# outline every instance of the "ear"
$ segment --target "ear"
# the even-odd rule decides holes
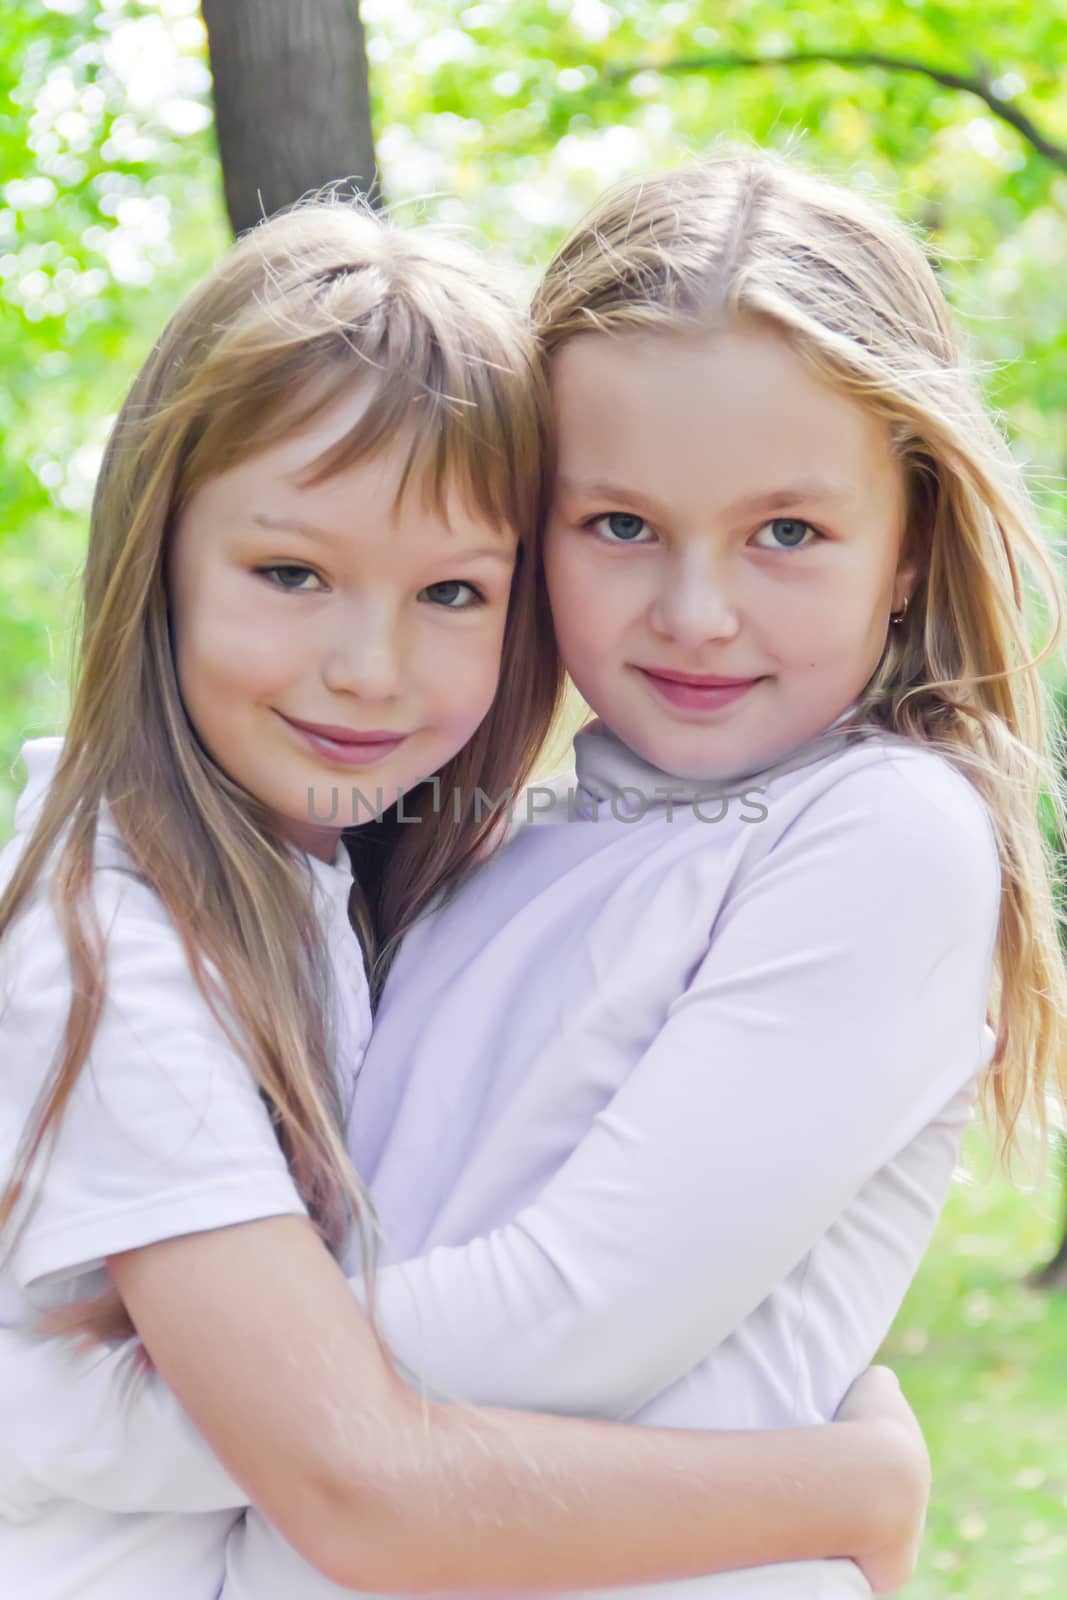
[[[913,594],[919,580],[920,572],[920,563],[915,560],[902,559],[896,571],[892,593],[892,604],[891,609],[895,612],[902,610]]]
[[[924,529],[925,518],[920,521],[912,516],[905,524],[899,549],[892,593],[892,611],[900,611],[911,598],[924,574],[929,554],[929,538]]]
[[[907,474],[905,481],[905,508],[892,594],[894,611],[901,610],[925,576],[928,567],[934,528],[939,487],[936,480],[923,473]]]

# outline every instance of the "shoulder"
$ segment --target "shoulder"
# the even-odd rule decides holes
[[[94,829],[90,893],[94,910],[105,931],[111,926],[122,936],[139,937],[148,927],[180,943],[160,897],[138,873],[105,800],[100,806]],[[28,776],[15,808],[15,833],[0,852],[0,891],[9,885],[38,822],[62,756],[64,741],[56,736],[27,742],[19,752]],[[9,948],[17,931],[25,944],[27,929],[32,928],[35,942],[63,944],[56,912],[56,870],[68,830],[64,824],[50,842],[44,864],[2,942]]]
[[[972,781],[943,754],[903,738],[866,740],[829,762],[814,806],[820,813],[839,812],[869,819],[888,839],[899,836],[912,842],[927,837],[948,848],[954,840],[965,848],[995,853],[995,839],[987,805]]]
[[[215,1006],[198,985],[178,929],[155,890],[135,874],[121,847],[100,837],[103,848],[92,874],[91,903],[103,937],[100,1010],[77,1018],[75,977],[50,875],[45,875],[0,942],[0,1163],[14,1162],[26,1128],[33,1125],[45,1086],[58,1080],[70,1017],[80,1021],[86,1051],[80,1069],[69,1080],[46,1159],[36,1166],[19,1221],[11,1269],[20,1288],[54,1276],[89,1281],[106,1256],[182,1234],[304,1209],[220,988]],[[208,982],[218,984],[218,973],[208,967]]]
[[[89,901],[107,945],[108,953],[147,946],[177,954],[183,949],[176,927],[156,890],[138,873],[117,833],[105,817],[97,827],[89,885]],[[66,949],[58,912],[56,873],[57,853],[54,849],[0,944],[5,952],[34,950],[41,959],[53,959],[59,949]],[[0,885],[9,883],[26,839],[16,836],[0,854]]]
[[[864,864],[864,878],[872,871],[896,883],[900,893],[925,900],[948,893],[984,901],[999,892],[1000,872],[997,842],[987,805],[972,781],[942,754],[899,737],[863,740],[806,772],[779,798],[781,827],[772,850],[809,844],[819,849],[829,865]]]
[[[103,984],[102,1009],[94,1038],[94,1057],[105,1051],[109,1057],[165,1056],[180,1037],[196,1043],[205,1071],[233,1053],[231,1042],[196,981],[181,935],[157,891],[136,872],[120,840],[104,819],[98,828],[83,924],[92,962],[99,961]],[[58,897],[54,855],[0,940],[0,1031],[30,1080],[41,1076],[60,1044],[75,991],[71,952]],[[3,876],[6,880],[22,845],[17,838],[4,853]]]

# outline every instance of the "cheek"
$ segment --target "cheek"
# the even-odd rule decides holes
[[[504,619],[501,613],[499,624],[472,631],[464,638],[453,638],[445,650],[439,638],[423,656],[422,678],[440,721],[449,727],[471,733],[488,712],[499,685],[504,634]]]
[[[569,529],[561,530],[550,524],[546,532],[543,553],[543,563],[546,586],[553,615],[565,616],[572,601],[577,584],[576,541]]]
[[[762,586],[751,601],[750,616],[770,642],[775,642],[783,653],[808,655],[812,661],[836,659],[863,644],[870,637],[873,609],[868,586],[857,582],[851,573],[832,573],[817,574],[816,580],[803,585]]]
[[[177,670],[182,693],[187,703],[200,702],[215,716],[225,712],[235,699],[260,696],[284,685],[294,660],[300,654],[298,630],[291,626],[282,630],[265,626],[262,615],[254,617],[239,605],[228,604],[222,595],[218,600],[186,605],[178,615],[175,628]]]
[[[877,663],[883,639],[870,612],[859,606],[814,606],[800,611],[791,618],[783,618],[777,648],[779,659],[804,673],[813,684],[836,683],[852,679],[857,673],[865,678]]]
[[[607,564],[590,562],[590,545],[571,534],[564,533],[545,542],[545,576],[555,631],[562,656],[568,662],[599,653],[599,641],[610,638],[614,629],[619,597],[619,574],[604,570]]]

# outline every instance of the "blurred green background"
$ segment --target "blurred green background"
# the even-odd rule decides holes
[[[522,289],[559,236],[608,181],[697,155],[723,135],[788,149],[889,200],[931,238],[950,297],[1039,500],[1049,540],[1062,547],[1067,467],[1067,4],[979,0],[872,0],[787,6],[784,0],[361,0],[375,142],[385,199],[411,217],[439,218],[477,230],[516,263]],[[0,766],[0,840],[9,830],[22,739],[61,727],[87,510],[102,444],[129,379],[180,296],[213,261],[231,236],[222,193],[205,25],[195,0],[3,0],[0,9]],[[958,1183],[931,1252],[887,1347],[928,1431],[937,1475],[929,1538],[911,1600],[1067,1596],[1067,1296],[1038,1295],[1021,1283],[1028,1267],[1051,1254],[1059,1237],[1058,1190],[1050,1179],[1034,1194],[985,1176]],[[968,1148],[971,1167],[989,1170],[978,1135]],[[1062,687],[1063,661],[1049,675]]]

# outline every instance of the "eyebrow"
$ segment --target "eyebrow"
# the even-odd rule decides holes
[[[819,503],[824,504],[842,502],[852,498],[852,493],[846,486],[825,481],[810,480],[744,498],[734,503],[729,509],[732,513],[749,514],[761,511],[772,511],[799,504]],[[586,482],[559,476],[558,486],[567,492],[594,499],[622,502],[646,508],[654,515],[666,516],[666,508],[652,497],[624,485],[597,481]]]
[[[647,509],[655,516],[666,516],[666,508],[653,498],[627,486],[600,481],[583,481],[560,475],[557,479],[557,487],[569,493],[591,499],[627,503]]]
[[[818,480],[810,480],[748,497],[735,503],[731,509],[738,512],[772,511],[803,503],[839,503],[852,499],[852,493],[847,486]]]
[[[331,543],[341,542],[341,536],[328,530],[321,529],[291,517],[275,518],[263,513],[253,513],[252,520],[255,524],[273,531],[296,532],[309,538]],[[514,556],[500,546],[482,546],[476,548],[450,553],[452,559],[462,561],[488,557],[504,562],[510,567]]]

